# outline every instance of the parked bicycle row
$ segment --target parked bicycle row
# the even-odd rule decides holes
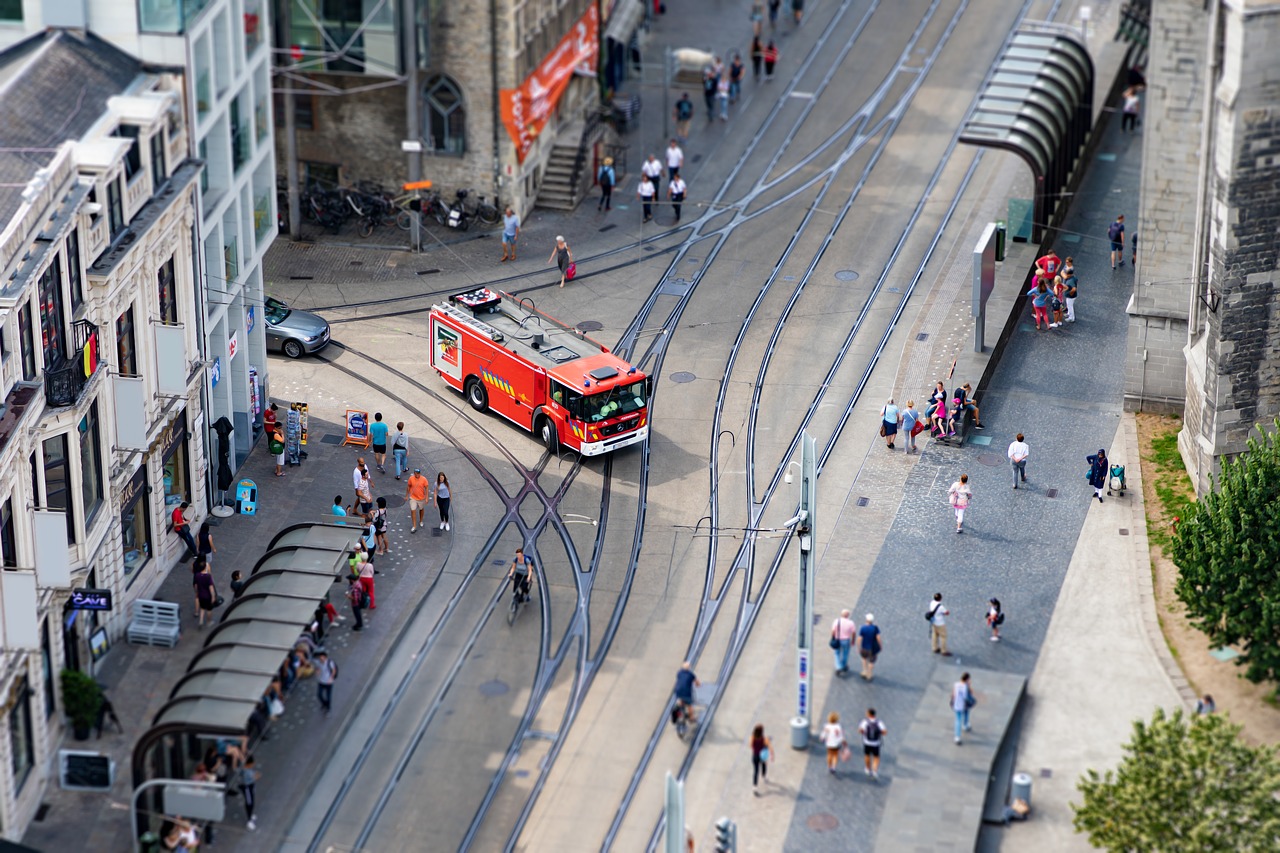
[[[424,225],[431,220],[446,228],[465,231],[476,221],[488,227],[501,223],[501,213],[497,205],[466,189],[455,190],[453,199],[446,202],[438,191],[408,192],[397,195],[369,182],[359,182],[355,186],[327,188],[314,183],[300,194],[300,209],[304,221],[317,225],[335,234],[349,221],[356,219],[360,236],[367,238],[378,228],[395,224],[401,231],[411,230],[415,213],[420,214]],[[280,189],[277,200],[278,219],[281,232],[288,230],[288,194]]]

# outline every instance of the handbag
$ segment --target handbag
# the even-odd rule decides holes
[[[886,436],[886,429],[883,420],[879,430],[879,435],[882,437]]]
[[[832,649],[839,649],[841,644],[840,640],[833,634],[829,640],[829,647]]]
[[[565,276],[566,280],[573,280],[576,275],[576,262],[572,262],[566,267]]]
[[[272,695],[268,702],[270,717],[275,718],[281,716],[285,710],[285,704],[278,698]]]
[[[977,700],[971,692],[967,692],[965,698],[965,706],[967,710],[973,707],[977,704]]]
[[[913,437],[924,431],[926,427],[922,421],[917,420],[910,431],[910,435]]]
[[[759,755],[759,760],[764,763],[768,763],[770,756],[769,748],[765,747],[760,750]]]

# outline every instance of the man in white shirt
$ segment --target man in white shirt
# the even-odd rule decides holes
[[[661,176],[663,172],[662,164],[657,160],[655,155],[650,154],[642,166],[642,174],[648,177],[653,185],[655,195],[659,193]]]
[[[942,593],[936,593],[933,598],[928,610],[931,627],[931,643],[933,653],[940,654],[944,656],[952,656],[947,649],[947,631],[945,617],[951,612],[942,603]]]
[[[674,180],[679,173],[683,165],[684,155],[682,150],[678,145],[676,140],[672,139],[666,152],[666,159],[670,180]]]
[[[1029,452],[1029,446],[1025,443],[1023,434],[1019,433],[1014,441],[1008,446],[1008,458],[1010,459],[1013,471],[1013,488],[1018,490],[1019,477],[1024,484],[1026,482],[1025,465]]]
[[[675,224],[680,222],[681,215],[682,204],[684,200],[687,186],[683,179],[678,175],[670,181],[668,189],[668,194],[673,206]]]
[[[643,224],[651,221],[653,217],[652,210],[652,205],[655,193],[654,187],[647,175],[642,175],[637,194],[638,199],[642,202],[643,212]]]

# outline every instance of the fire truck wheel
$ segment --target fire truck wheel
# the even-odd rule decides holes
[[[483,412],[488,411],[489,405],[487,391],[479,380],[474,377],[467,379],[466,392],[466,396],[469,403],[476,411]]]
[[[540,439],[551,453],[556,453],[558,449],[558,436],[554,422],[550,418],[544,417],[539,420],[538,433]]]

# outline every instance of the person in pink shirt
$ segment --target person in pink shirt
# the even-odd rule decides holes
[[[832,646],[835,659],[835,670],[838,675],[843,675],[849,671],[849,656],[853,638],[857,631],[857,626],[850,617],[851,611],[846,609],[841,611],[841,615],[832,623]]]

